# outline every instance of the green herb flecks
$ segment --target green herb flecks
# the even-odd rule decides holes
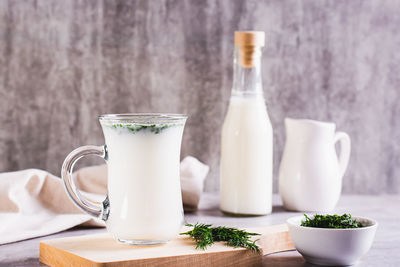
[[[259,254],[261,253],[259,247],[254,243],[258,240],[251,241],[251,236],[261,235],[257,233],[250,233],[239,229],[221,226],[213,228],[211,224],[203,224],[197,223],[193,225],[191,224],[186,224],[186,226],[193,227],[193,229],[189,231],[184,233],[180,233],[180,235],[188,235],[192,237],[197,243],[196,248],[205,250],[209,246],[210,246],[215,242],[223,241],[228,245],[236,248],[241,247],[249,249],[254,252]]]
[[[126,129],[131,132],[134,133],[136,133],[142,131],[148,130],[153,133],[158,134],[162,132],[164,130],[172,126],[176,126],[175,125],[163,124],[151,124],[147,125],[143,124],[129,124],[115,123],[111,125],[110,124],[111,128],[118,129]]]
[[[305,218],[306,219],[301,221],[301,226],[320,228],[333,228],[340,229],[353,228],[357,228],[364,227],[362,223],[361,222],[357,222],[356,220],[352,218],[350,214],[344,214],[340,216],[335,214],[336,215],[323,215],[315,214],[312,219],[310,218],[305,214],[304,213]]]

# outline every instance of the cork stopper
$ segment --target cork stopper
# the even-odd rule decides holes
[[[264,47],[265,45],[265,32],[261,31],[236,31],[235,34],[235,45],[238,46],[259,46]]]
[[[240,56],[239,60],[241,66],[250,68],[255,66],[255,62],[261,55],[261,50],[260,48],[265,46],[265,33],[262,31],[235,31],[235,46],[240,46]]]

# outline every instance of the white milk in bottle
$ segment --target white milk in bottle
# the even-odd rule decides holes
[[[220,179],[221,197],[220,207],[223,212],[242,215],[263,215],[271,213],[272,209],[273,134],[263,95],[261,72],[261,57],[265,39],[264,32],[249,31],[251,32],[235,32],[234,78],[233,87],[227,114],[222,128],[221,153],[221,175]]]

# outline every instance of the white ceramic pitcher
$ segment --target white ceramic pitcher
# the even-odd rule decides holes
[[[279,172],[279,190],[285,208],[289,210],[302,211],[316,211],[323,212],[332,210],[338,202],[340,196],[342,184],[342,179],[348,164],[351,149],[350,138],[345,132],[335,132],[336,125],[333,123],[329,123],[310,120],[298,120],[285,118],[286,136],[286,142]],[[337,141],[340,141],[340,156],[338,160],[335,145]]]

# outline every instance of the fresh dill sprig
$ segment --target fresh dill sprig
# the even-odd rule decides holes
[[[344,213],[346,214],[344,214],[340,216],[336,214],[334,215],[323,215],[315,214],[312,219],[310,218],[305,214],[304,213],[305,218],[306,219],[301,221],[301,226],[320,228],[334,228],[339,229],[364,227],[362,223],[357,221],[350,216],[352,215]]]
[[[255,243],[258,240],[251,241],[251,236],[261,235],[257,233],[250,233],[240,229],[222,226],[214,227],[210,224],[195,223],[197,224],[184,224],[189,227],[193,227],[193,229],[189,231],[184,233],[180,233],[180,235],[189,235],[195,240],[196,244],[196,249],[201,249],[205,250],[209,246],[210,246],[215,242],[223,241],[228,245],[236,248],[241,247],[249,249],[254,252],[260,254],[261,252],[259,248]]]

